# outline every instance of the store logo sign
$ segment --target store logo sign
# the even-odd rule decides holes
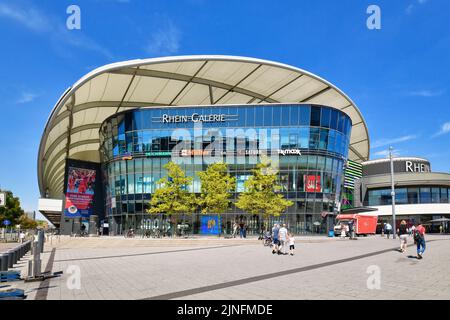
[[[185,115],[172,115],[164,114],[160,117],[153,117],[153,122],[168,123],[186,123],[191,122],[196,123],[219,122],[233,121],[237,121],[238,115],[215,114],[203,115],[194,112],[191,116]]]
[[[163,114],[161,118],[160,118],[162,123],[180,123],[195,122],[193,123],[202,122],[225,122],[227,119],[227,115],[223,114],[219,114],[201,115],[197,113],[193,113],[193,114],[189,116],[181,115],[173,115]]]
[[[278,149],[278,154],[283,156],[290,155],[301,155],[301,153],[300,149],[280,149],[279,151]]]
[[[429,166],[423,163],[414,163],[411,161],[406,161],[405,166],[406,164],[406,172],[419,173],[429,172],[431,171]]]

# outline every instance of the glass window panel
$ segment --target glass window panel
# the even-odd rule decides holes
[[[407,189],[405,188],[398,188],[400,189],[395,189],[396,196],[395,199],[396,203],[401,204],[408,204],[408,198]]]
[[[272,111],[273,113],[272,126],[277,126],[277,127],[281,125],[282,111],[282,107],[277,105],[278,106],[273,106]]]
[[[336,136],[336,131],[332,130],[329,131],[328,144],[328,151],[333,152],[335,152]]]
[[[334,109],[331,110],[331,111],[330,128],[336,130],[338,125],[338,111]]]
[[[329,128],[330,125],[331,109],[324,107],[322,107],[321,124],[322,127]]]
[[[421,187],[420,190],[420,197],[419,199],[420,203],[431,203],[431,193],[430,188]]]
[[[320,134],[319,149],[327,150],[328,134],[328,129],[320,129]]]
[[[289,123],[291,126],[295,126],[298,125],[299,121],[299,107],[297,106],[291,106],[290,109],[290,119]],[[284,119],[283,121],[285,121]]]
[[[264,126],[264,114],[258,107],[258,112],[255,112],[255,127],[260,127]]]
[[[441,191],[440,202],[443,203],[447,203],[449,202],[448,193],[448,189],[446,188],[442,188],[440,189]]]
[[[300,132],[299,140],[300,144],[300,148],[305,148],[305,149],[309,148],[309,127],[305,128],[300,128],[299,132]]]
[[[308,156],[304,155],[303,155],[299,157],[299,160],[298,165],[300,170],[302,170],[302,171],[307,169]]]
[[[246,123],[246,108],[242,107],[238,107],[240,108],[237,108],[238,120],[238,127],[245,127]]]
[[[246,126],[249,127],[254,127],[255,125],[255,111],[254,107],[247,107],[246,110]]]
[[[317,156],[309,155],[308,158],[308,169],[311,170],[315,170],[317,167]]]
[[[303,105],[305,106],[300,106],[300,125],[305,126],[309,126],[310,124],[310,117],[311,107],[309,106]]]
[[[320,126],[320,118],[321,108],[317,106],[311,106],[311,121],[310,119],[311,126]]]
[[[263,108],[262,106],[264,117],[264,125],[267,126],[272,126],[272,116],[273,118],[272,111],[272,107],[270,106],[264,106]]]
[[[408,204],[415,204],[419,203],[419,192],[418,188],[408,188],[407,191]]]
[[[325,157],[321,156],[316,157],[318,158],[317,163],[317,170],[321,171],[325,169]]]
[[[435,187],[434,187],[432,188],[431,189],[431,202],[434,203],[440,203],[440,189]]]
[[[319,128],[311,128],[310,131],[309,148],[312,149],[317,149],[319,145]]]
[[[340,132],[343,132],[344,130],[345,115],[341,112],[339,112],[338,129],[336,129]]]

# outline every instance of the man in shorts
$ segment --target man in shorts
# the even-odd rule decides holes
[[[272,253],[274,254],[279,252],[279,225],[275,223],[272,229],[272,233],[273,245]]]

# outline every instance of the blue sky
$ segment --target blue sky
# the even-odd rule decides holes
[[[36,170],[36,158],[41,135],[51,109],[63,91],[92,69],[108,63],[129,59],[155,57],[165,55],[210,54],[240,55],[272,60],[293,65],[314,73],[335,84],[352,98],[359,107],[368,125],[371,142],[371,158],[385,157],[387,148],[392,144],[400,156],[423,156],[431,161],[433,171],[450,172],[450,1],[446,0],[343,0],[339,1],[319,0],[312,1],[234,0],[221,1],[193,0],[92,0],[88,1],[42,0],[0,0],[0,142],[2,153],[0,160],[0,187],[12,190],[21,200],[25,210],[36,210],[39,194]],[[81,8],[81,30],[70,31],[66,28],[67,6],[75,4]],[[381,8],[381,30],[369,30],[366,25],[367,7],[373,3]]]

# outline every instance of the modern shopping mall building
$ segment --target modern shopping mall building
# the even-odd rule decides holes
[[[393,159],[393,167],[394,171],[396,215],[397,225],[403,219],[409,224],[426,224],[430,231],[438,231],[441,225],[448,231],[450,226],[447,221],[443,221],[441,217],[450,218],[450,174],[432,171],[431,163],[426,159],[414,157],[399,157]],[[381,223],[392,221],[391,172],[390,159],[379,159],[362,163],[363,174],[361,179],[355,180],[354,207],[366,206],[376,209]]]
[[[236,178],[236,188],[231,200],[236,200],[261,155],[277,156],[281,192],[295,203],[277,221],[288,223],[291,230],[297,233],[325,232],[331,227],[344,199],[347,207],[353,206],[353,183],[348,184],[345,169],[350,163],[357,166],[369,160],[369,139],[367,126],[358,108],[351,99],[334,85],[315,75],[292,66],[265,60],[230,56],[182,56],[120,62],[101,67],[84,76],[64,93],[53,108],[45,127],[38,154],[38,178],[40,191],[39,210],[64,234],[76,233],[83,224],[93,234],[98,226],[106,228],[110,234],[121,234],[127,229],[144,230],[155,227],[165,229],[178,223],[177,218],[166,215],[151,216],[146,211],[159,179],[167,174],[163,166],[176,156],[187,175],[193,177],[192,192],[200,192],[198,172],[204,170],[210,160],[228,162],[230,174]],[[261,232],[263,217],[245,213],[232,206],[221,218],[222,233],[230,233],[234,222],[246,225],[249,233]],[[197,213],[188,218],[189,233],[204,233],[205,217]],[[221,146],[220,152],[209,149],[214,143]]]

